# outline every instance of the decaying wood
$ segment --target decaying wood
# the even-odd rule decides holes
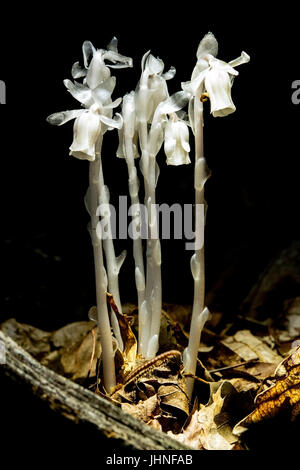
[[[31,389],[34,395],[47,402],[52,409],[69,419],[74,421],[74,426],[86,423],[91,424],[102,435],[115,440],[117,446],[122,446],[133,449],[150,450],[190,449],[166,435],[151,428],[120,409],[113,404],[79,385],[43,366],[9,337],[0,331],[0,341],[5,344],[6,356],[6,364],[0,366],[0,374],[6,374],[20,383],[25,384]]]

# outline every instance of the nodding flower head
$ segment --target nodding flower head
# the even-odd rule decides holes
[[[92,161],[96,159],[95,152],[95,148],[97,140],[101,132],[101,122],[98,110],[94,107],[97,105],[93,105],[87,112],[82,114],[78,117],[76,119],[74,123],[74,135],[72,144],[70,147],[70,155],[71,155],[79,159]]]
[[[236,66],[249,62],[250,58],[245,52],[242,52],[240,57],[227,63],[215,58],[218,51],[218,45],[213,33],[208,33],[202,40],[199,45],[197,53],[197,63],[193,71],[191,81],[182,83],[182,87],[186,92],[190,94],[191,98],[196,96],[200,97],[203,93],[207,94],[210,100],[211,106],[211,112],[214,117],[222,117],[232,113],[236,110],[231,97],[231,90],[234,78],[238,73],[235,69]]]
[[[88,41],[83,42],[83,50],[84,68],[80,67],[79,62],[75,63],[72,68],[72,74],[74,82],[68,79],[64,80],[64,84],[69,92],[75,99],[81,103],[83,109],[60,112],[48,116],[47,120],[50,124],[57,125],[61,125],[73,119],[76,119],[74,125],[74,139],[70,149],[70,154],[80,159],[86,159],[91,161],[95,159],[95,144],[99,136],[109,130],[114,128],[121,129],[123,122],[122,116],[117,112],[113,118],[113,109],[121,103],[121,97],[112,102],[111,96],[116,84],[116,79],[110,73],[110,68],[123,68],[132,66],[132,59],[119,54],[117,48],[117,39],[114,37],[108,46],[107,50],[102,49],[96,50],[92,44]],[[83,83],[74,80],[83,77]],[[110,61],[112,64],[106,64],[105,61]]]

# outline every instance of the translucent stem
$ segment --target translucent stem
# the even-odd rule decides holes
[[[126,127],[126,122],[124,122],[125,153],[129,179],[129,191],[131,199],[131,204],[134,208],[134,212],[132,215],[133,222],[135,226],[136,232],[133,241],[133,253],[135,264],[135,279],[138,296],[139,328],[139,339],[138,352],[141,354],[145,353],[142,339],[145,335],[144,333],[145,319],[147,323],[147,316],[145,300],[145,275],[144,268],[143,251],[141,235],[141,225],[142,225],[140,204],[138,192],[139,188],[137,173],[134,161],[134,152],[132,138],[128,133]]]
[[[200,211],[196,209],[195,218],[195,225],[196,229],[195,240],[195,252],[191,260],[192,266],[192,272],[194,280],[194,296],[189,341],[186,353],[187,360],[185,367],[185,372],[195,375],[196,371],[198,350],[200,342],[201,331],[203,327],[201,320],[200,322],[201,314],[204,310],[205,294],[205,271],[204,248],[204,219],[199,221]],[[197,163],[200,159],[204,159],[203,146],[203,105],[200,100],[201,92],[200,89],[195,96],[194,111],[195,141],[195,180],[199,177],[196,173],[197,167]],[[203,185],[195,184],[195,200],[196,208],[205,204],[204,193],[204,182]],[[191,398],[194,384],[194,379],[188,377],[187,382],[188,397]]]
[[[121,254],[119,258],[116,259],[113,241],[110,213],[106,218],[106,226],[107,230],[103,238],[102,242],[105,255],[108,280],[108,290],[113,296],[116,305],[120,313],[122,313],[122,309],[119,290],[119,274],[120,268],[126,256]],[[98,161],[98,203],[103,205],[108,208],[105,210],[109,211],[109,195],[108,188],[105,186],[104,181],[101,158],[101,147],[97,149]],[[123,351],[124,347],[119,325],[115,312],[111,310],[112,325],[115,337],[116,337],[120,350]]]
[[[148,142],[148,136],[147,121],[142,119],[139,123],[139,140],[142,154],[141,156],[142,170],[144,182],[144,187],[145,195],[144,199],[147,210],[147,221],[146,219],[148,233],[147,237],[146,258],[146,274],[145,297],[143,304],[142,317],[140,316],[140,321],[142,329],[140,337],[141,338],[139,351],[142,356],[146,358],[148,345],[150,334],[152,312],[151,311],[151,297],[152,285],[151,248],[150,250],[151,241],[149,237],[149,165]]]
[[[97,210],[98,204],[99,164],[99,160],[97,157],[95,161],[90,162],[89,182],[90,200],[91,226],[91,235],[93,247],[95,272],[98,326],[100,334],[100,338],[102,350],[102,354],[104,381],[104,386],[109,393],[116,384],[114,357],[113,348],[112,337],[108,313],[106,297],[107,283],[106,273],[103,262],[102,243],[97,235],[96,230],[98,221]],[[99,141],[98,146],[101,148],[102,141]]]
[[[156,155],[153,149],[156,148],[156,141],[159,137],[160,126],[153,122],[151,128],[148,141],[148,150],[149,154],[148,169],[149,194],[148,201],[148,205],[150,212],[148,214],[149,230],[147,250],[147,259],[149,259],[149,264],[147,267],[147,284],[149,281],[149,289],[145,294],[151,297],[147,301],[151,306],[151,326],[146,358],[150,359],[154,357],[159,347],[159,338],[161,317],[162,299],[161,259],[161,247],[159,237],[158,224],[156,208],[156,186],[157,182],[156,173]]]

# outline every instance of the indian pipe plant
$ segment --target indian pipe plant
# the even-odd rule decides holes
[[[126,256],[126,251],[116,257],[112,233],[109,200],[109,190],[105,183],[102,166],[102,143],[106,131],[117,129],[119,140],[116,157],[125,159],[128,170],[128,185],[131,204],[131,226],[138,309],[138,352],[144,360],[154,358],[159,348],[159,339],[162,302],[161,250],[156,209],[156,188],[159,175],[159,169],[156,157],[163,146],[167,164],[177,166],[191,163],[189,139],[190,129],[195,141],[194,176],[195,200],[195,249],[191,259],[191,270],[194,283],[194,297],[188,345],[183,354],[184,371],[190,376],[187,380],[187,392],[190,399],[192,395],[201,331],[210,314],[205,304],[204,228],[205,222],[205,207],[204,186],[210,175],[203,153],[203,102],[209,98],[211,113],[214,117],[224,117],[236,110],[230,94],[234,79],[238,74],[235,67],[249,61],[249,57],[244,51],[238,58],[227,63],[217,59],[218,42],[210,31],[200,42],[197,52],[197,61],[190,80],[182,83],[182,90],[170,96],[168,92],[167,81],[173,78],[176,72],[175,67],[165,72],[163,60],[155,57],[148,50],[142,58],[140,79],[134,91],[129,91],[123,98],[111,99],[117,80],[111,74],[111,69],[132,67],[132,59],[120,54],[117,47],[117,39],[113,38],[107,48],[98,50],[88,41],[83,42],[83,67],[77,61],[72,68],[73,81],[64,79],[65,87],[81,105],[80,109],[54,113],[47,118],[49,123],[59,126],[75,118],[73,141],[70,147],[70,155],[89,162],[89,184],[85,199],[85,204],[90,216],[89,230],[93,247],[97,308],[97,324],[99,329],[102,351],[104,386],[108,393],[116,386],[116,375],[114,359],[115,343],[122,352],[123,342],[116,314],[107,308],[107,292],[111,292],[118,310],[123,313],[119,290],[119,272]],[[142,229],[143,222],[136,162],[138,157],[143,180],[146,235],[146,255],[144,260]],[[99,221],[104,217],[106,221],[105,234]],[[120,113],[113,111],[122,104]]]

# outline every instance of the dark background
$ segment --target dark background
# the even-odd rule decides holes
[[[87,319],[87,311],[95,302],[92,256],[89,237],[86,227],[88,220],[83,201],[88,182],[88,163],[70,157],[68,149],[72,141],[72,121],[59,128],[46,124],[46,117],[53,112],[79,108],[78,104],[65,89],[62,79],[71,78],[70,70],[73,63],[82,60],[81,45],[87,38],[98,48],[105,48],[113,35],[119,38],[119,52],[133,58],[135,68],[112,71],[117,78],[114,99],[134,89],[139,78],[141,56],[149,49],[165,62],[166,70],[173,64],[177,70],[175,78],[168,83],[170,94],[180,89],[180,82],[189,80],[196,61],[196,51],[200,40],[206,32],[212,31],[219,42],[219,58],[226,61],[236,58],[244,49],[251,57],[251,62],[238,68],[240,74],[235,80],[231,94],[238,111],[223,119],[213,119],[206,105],[205,122],[205,156],[213,174],[206,186],[206,198],[209,206],[206,230],[206,273],[207,291],[211,293],[227,269],[231,271],[224,288],[211,307],[234,315],[269,260],[292,241],[299,237],[299,160],[298,143],[300,106],[291,104],[292,82],[300,78],[299,65],[298,12],[290,5],[263,13],[256,5],[241,5],[236,9],[232,4],[224,11],[195,4],[179,5],[154,3],[137,6],[120,6],[112,2],[108,5],[81,5],[78,9],[71,3],[64,12],[61,4],[19,7],[5,18],[9,29],[1,31],[1,77],[7,85],[7,104],[0,107],[1,133],[1,187],[2,195],[1,262],[3,273],[0,321],[12,317],[45,329],[55,329],[69,322]],[[184,240],[162,242],[163,301],[192,304],[193,284],[189,266],[190,253],[184,250]],[[166,167],[164,154],[159,154],[158,161],[161,171],[157,191],[157,203],[193,202],[193,166]],[[116,130],[105,134],[103,154],[104,176],[112,195],[112,202],[120,195],[127,195],[127,170],[125,162],[116,158],[117,139]],[[136,302],[132,260],[129,255],[121,270],[120,283],[122,301]],[[131,251],[131,240],[116,242],[116,254],[125,248]]]

